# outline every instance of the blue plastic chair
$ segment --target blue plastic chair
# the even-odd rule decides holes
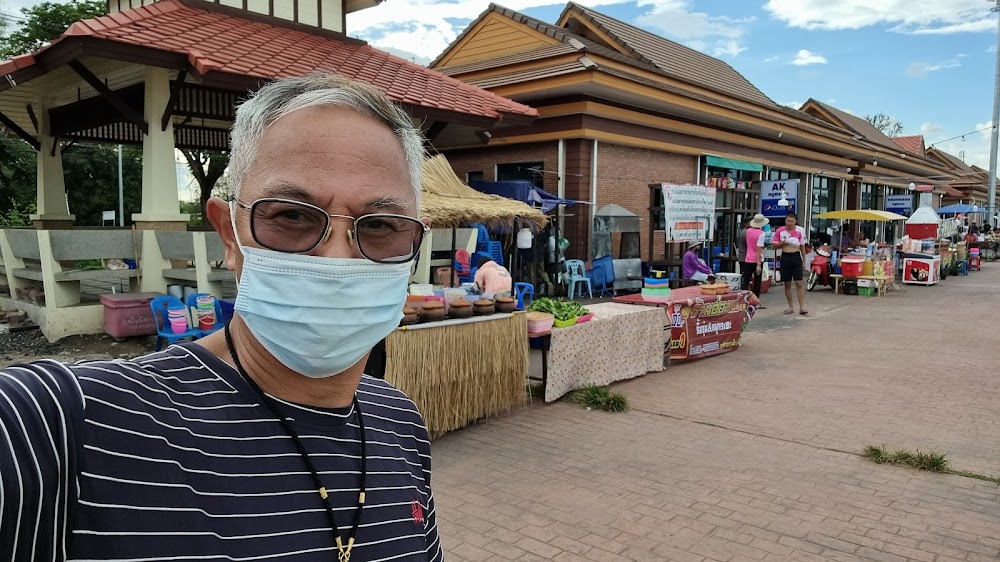
[[[580,260],[568,260],[564,263],[566,264],[568,291],[568,299],[574,299],[575,288],[578,283],[582,283],[586,285],[588,296],[593,299],[590,279],[585,273],[585,269],[584,262]],[[582,297],[582,290],[580,294]]]
[[[201,331],[195,328],[188,327],[187,331],[180,333],[173,332],[170,326],[167,312],[168,308],[177,308],[186,310],[183,302],[175,297],[171,296],[161,296],[153,299],[150,304],[157,330],[156,351],[160,351],[162,347],[162,340],[166,340],[170,346],[180,340],[188,338],[198,339],[201,335]]]
[[[504,265],[502,246],[501,242],[495,241],[490,241],[488,244],[488,251],[491,258],[497,263],[502,266]]]
[[[534,288],[532,284],[523,282],[514,283],[515,294],[517,301],[517,310],[523,310],[533,302],[534,293]],[[527,295],[527,300],[524,299]]]
[[[969,274],[969,264],[968,260],[958,260],[959,268],[959,275],[966,276]]]
[[[488,230],[483,224],[476,223],[471,226],[477,230],[477,245],[476,247],[477,251],[482,250],[488,251],[488,246],[491,241],[490,235]]]
[[[222,307],[219,298],[215,297],[214,305],[216,322],[210,330],[202,330],[199,328],[191,328],[199,330],[200,336],[206,336],[224,327],[224,321],[222,313]],[[193,322],[197,319],[197,298],[203,296],[215,296],[208,293],[194,293],[188,296],[186,304]]]

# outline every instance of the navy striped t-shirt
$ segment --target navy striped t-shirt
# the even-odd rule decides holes
[[[89,560],[170,561],[337,560],[337,551],[324,506],[299,453],[283,428],[237,371],[196,344],[184,344],[133,361],[93,362],[68,365],[46,360],[0,371],[0,560],[33,561]],[[351,561],[443,561],[430,485],[431,459],[427,431],[413,402],[384,381],[364,376],[357,391],[367,436],[367,496]],[[330,496],[342,534],[353,521],[360,481],[360,442],[354,410],[307,407],[278,400],[279,409],[292,421]]]

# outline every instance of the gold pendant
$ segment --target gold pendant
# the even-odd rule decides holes
[[[341,538],[339,536],[336,538],[336,542],[338,550],[338,562],[350,562],[352,548],[355,541],[353,537],[349,538],[346,548],[344,546]]]

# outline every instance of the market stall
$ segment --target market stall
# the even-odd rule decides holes
[[[386,368],[385,379],[412,399],[425,419],[430,436],[434,438],[485,417],[502,413],[523,405],[528,366],[527,325],[525,313],[514,313],[476,317],[404,326],[393,332],[386,340]]]
[[[664,364],[663,348],[665,316],[660,309],[637,307],[614,303],[599,303],[586,307],[593,316],[590,321],[552,330],[550,336],[547,373],[544,395],[545,402],[552,402],[571,391],[591,384],[604,385],[663,370]]]
[[[523,314],[513,313],[516,305],[513,297],[480,293],[473,287],[450,287],[425,283],[412,283],[405,305],[402,326],[384,340],[384,378],[411,396],[424,416],[430,435],[434,437],[469,424],[480,418],[506,411],[523,403],[528,366],[527,322]],[[441,155],[426,159],[423,169],[421,215],[429,219],[432,227],[452,229],[478,224],[512,227],[521,224],[542,227],[548,222],[544,214],[522,202],[478,192],[463,184],[455,175],[446,159]],[[431,247],[425,237],[421,253],[431,254]]]
[[[905,233],[899,244],[902,269],[902,280],[903,284],[932,285],[937,283],[945,276],[950,267],[949,261],[951,257],[950,244],[942,238],[947,234],[941,231],[941,219],[935,210],[930,206],[928,198],[923,199],[919,208],[906,220]]]
[[[873,243],[839,254],[839,264],[840,272],[830,276],[834,283],[835,294],[840,292],[841,286],[845,286],[845,293],[857,295],[883,296],[888,288],[895,286],[895,258],[893,249],[889,245]],[[819,214],[814,218],[826,220],[872,222],[880,224],[908,220],[905,216],[887,211],[873,210],[841,210]],[[811,272],[807,285],[816,284],[812,278],[816,274]]]
[[[707,357],[733,351],[740,347],[742,333],[761,303],[751,291],[733,291],[714,295],[704,294],[701,287],[695,286],[671,290],[669,296],[654,300],[639,294],[616,297],[613,302],[631,305],[642,305],[664,309],[666,315],[664,319],[670,329],[669,356],[671,361],[683,361]]]

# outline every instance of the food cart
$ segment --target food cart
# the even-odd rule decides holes
[[[839,293],[842,282],[858,285],[858,293],[869,292],[874,295],[883,295],[888,287],[894,286],[895,268],[891,247],[872,245],[857,252],[840,256],[842,273],[833,275],[835,293]],[[819,219],[845,221],[865,221],[883,223],[908,220],[905,216],[887,211],[875,210],[842,210],[823,213],[813,217]],[[859,266],[852,269],[852,262]],[[808,283],[816,283],[811,278]],[[810,272],[810,277],[816,274]]]
[[[928,204],[922,202],[921,206],[906,220],[905,235],[900,244],[900,257],[902,265],[902,280],[903,284],[926,285],[933,285],[939,282],[951,264],[943,263],[945,257],[950,257],[949,246],[939,241],[941,236],[941,219],[935,210]]]

